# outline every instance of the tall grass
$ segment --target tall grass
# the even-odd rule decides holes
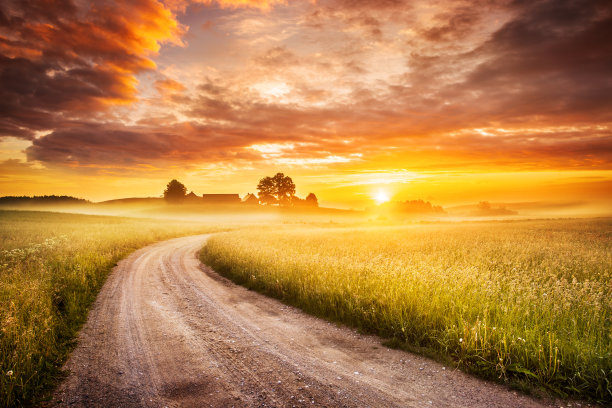
[[[182,235],[201,233],[216,229],[198,224],[154,220],[30,212],[0,212],[0,407],[37,403],[53,383],[73,343],[77,331],[86,318],[87,311],[109,272],[117,261],[135,249],[156,241]]]
[[[553,221],[433,225],[363,228],[293,228],[240,231],[214,236],[200,254],[202,261],[240,283],[298,306],[309,312],[377,333],[405,346],[452,359],[458,366],[486,377],[508,381],[531,388],[544,388],[564,396],[568,395],[612,402],[612,220]]]

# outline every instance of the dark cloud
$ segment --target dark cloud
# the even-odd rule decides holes
[[[255,62],[263,66],[268,67],[281,68],[289,66],[299,64],[299,59],[293,52],[282,46],[278,46],[272,48],[268,50],[262,55],[255,58]]]
[[[519,15],[496,32],[489,41],[473,53],[478,57],[486,59],[474,69],[460,86],[464,91],[477,90],[486,95],[481,99],[489,98],[489,106],[494,106],[501,115],[508,110],[518,117],[540,117],[551,122],[566,121],[595,121],[606,122],[612,120],[612,81],[609,73],[612,69],[612,43],[607,39],[612,38],[612,7],[603,8],[596,2],[554,0],[531,3],[522,9]]]
[[[238,150],[247,143],[249,135],[242,135],[238,132],[221,132],[213,128],[183,124],[158,128],[147,126],[129,126],[88,123],[79,123],[65,129],[57,130],[47,135],[34,140],[32,145],[26,149],[28,160],[38,160],[46,163],[77,166],[96,165],[114,167],[132,167],[142,163],[185,162],[200,160],[219,161],[239,158],[246,155]]]
[[[35,131],[56,129],[64,120],[94,115],[110,105],[127,103],[135,100],[136,94],[134,75],[155,66],[149,57],[157,50],[160,41],[178,41],[180,30],[171,14],[154,0],[143,0],[128,3],[105,0],[75,3],[69,0],[8,0],[0,4],[0,136],[32,138]]]
[[[438,25],[423,30],[422,34],[425,39],[435,42],[448,41],[455,41],[463,38],[472,33],[477,25],[484,16],[483,10],[472,5],[462,5],[458,7],[442,13],[437,16],[436,20],[441,21]]]
[[[410,70],[405,78],[406,86],[391,88],[395,98],[403,100],[413,109],[425,108],[430,112],[448,112],[456,116],[455,127],[501,126],[566,124],[609,123],[612,119],[612,81],[609,73],[612,69],[612,43],[607,39],[612,37],[612,7],[604,7],[600,1],[555,1],[516,2],[506,7],[513,17],[492,34],[486,41],[467,51],[458,52],[446,49],[433,53],[425,46],[412,52],[408,63]],[[465,34],[464,28],[453,26],[454,15],[448,23],[423,34],[426,40],[444,43],[450,38],[457,38]]]

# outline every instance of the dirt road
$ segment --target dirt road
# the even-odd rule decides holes
[[[481,381],[421,357],[381,346],[380,340],[313,318],[273,300],[233,284],[199,263],[197,253],[207,239],[206,235],[171,240],[141,249],[119,263],[103,288],[79,337],[79,343],[66,366],[72,372],[55,394],[54,403],[59,406],[118,407],[142,406],[161,407],[189,406],[198,407],[293,407],[535,407],[543,404],[496,385]]]

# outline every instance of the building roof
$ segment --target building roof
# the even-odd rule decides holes
[[[220,202],[241,202],[239,194],[203,194],[202,196],[205,201]]]

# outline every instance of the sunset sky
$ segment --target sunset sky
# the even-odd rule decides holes
[[[254,193],[259,179],[282,171],[293,178],[301,197],[313,191],[324,205],[359,208],[370,205],[381,189],[395,200],[424,199],[443,205],[488,201],[564,201],[587,200],[612,206],[612,1],[328,0],[166,0],[94,1],[76,0],[3,0],[0,4],[0,195],[68,194],[93,200],[160,195],[169,179],[176,178],[196,193]]]

